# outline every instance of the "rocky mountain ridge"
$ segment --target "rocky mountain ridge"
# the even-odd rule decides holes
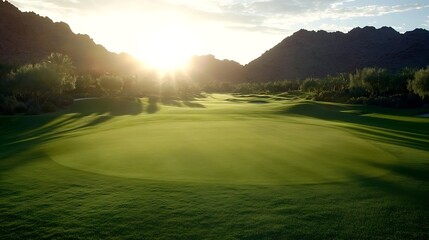
[[[70,56],[78,70],[82,72],[91,72],[95,73],[112,72],[120,72],[135,67],[135,63],[129,55],[125,54],[118,54],[110,52],[102,46],[96,43],[87,35],[73,33],[69,26],[65,23],[61,22],[54,22],[47,17],[43,17],[33,12],[21,12],[17,7],[6,1],[0,1],[0,63],[14,65],[19,65],[37,62],[47,57],[50,53],[55,52],[66,54]]]
[[[314,31],[301,30],[286,38],[276,46],[266,52],[260,57],[254,60],[245,66],[247,79],[251,81],[268,81],[290,79],[300,79],[308,77],[323,77],[329,74],[344,73],[349,73],[364,67],[377,67],[386,68],[394,71],[406,67],[424,67],[429,64],[429,30],[419,29],[402,34],[389,27],[383,27],[379,29],[372,27],[363,28],[355,28],[347,33],[338,32]]]

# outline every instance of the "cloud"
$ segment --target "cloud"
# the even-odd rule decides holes
[[[48,16],[56,21],[61,21],[69,17],[78,15],[79,11],[80,0],[10,0],[10,2],[16,6],[22,11],[26,11],[30,12],[31,11],[35,12],[40,15],[44,16]]]
[[[32,9],[36,8],[40,10],[73,10],[78,8],[79,4],[79,0],[55,0],[57,1],[51,0],[11,0],[11,4],[12,3],[17,6],[22,10],[25,11],[28,9]]]
[[[317,27],[320,29],[322,29],[329,32],[335,32],[339,31],[345,33],[346,33],[353,29],[354,27],[347,26],[338,24],[326,24],[326,23],[319,26]]]
[[[242,21],[236,21],[232,23],[232,27],[246,31],[262,31],[266,33],[278,33],[277,28],[281,30],[286,29],[296,28],[297,24],[301,26],[319,21],[346,20],[365,17],[377,17],[389,14],[406,12],[429,8],[429,4],[416,3],[414,4],[404,4],[390,5],[386,3],[382,5],[366,5],[360,6],[357,1],[353,0],[292,0],[288,1],[280,0],[259,0],[253,1],[234,1],[221,5],[222,12],[226,14],[232,12],[243,15]],[[258,20],[251,22],[245,20],[253,18]],[[350,29],[347,27],[340,30]]]
[[[128,11],[141,12],[141,14],[174,13],[189,21],[210,22],[223,25],[228,28],[246,31],[258,31],[275,34],[280,33],[298,24],[302,24],[325,20],[340,19],[342,20],[361,17],[375,17],[389,14],[429,8],[429,4],[417,3],[413,4],[381,5],[373,5],[359,6],[357,1],[353,0],[238,0],[162,0],[155,1],[151,0],[128,0],[124,1],[106,0],[101,4],[96,0],[11,0],[15,4],[23,10],[37,9],[38,13],[51,16],[56,20],[62,16],[100,13],[111,11]]]
[[[394,13],[409,12],[407,11],[419,10],[425,8],[429,8],[429,4],[425,5],[415,3],[417,4],[392,5],[394,6],[382,5],[377,5],[359,6],[355,6],[343,8],[332,8],[327,11],[325,16],[331,18],[336,19],[334,18],[347,19],[357,17],[372,17],[385,15]]]
[[[265,33],[272,34],[282,34],[289,33],[291,30],[284,28],[279,28],[264,26],[250,26],[242,25],[239,25],[235,26],[228,26],[228,28],[236,30],[246,31],[255,32]]]

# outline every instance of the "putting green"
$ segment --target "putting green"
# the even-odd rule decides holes
[[[52,160],[62,165],[75,169],[101,174],[120,177],[174,181],[228,183],[245,184],[305,184],[342,181],[358,177],[371,177],[383,175],[385,171],[375,166],[380,162],[392,161],[394,157],[369,142],[347,132],[334,128],[288,121],[287,117],[276,119],[235,119],[210,121],[182,120],[171,121],[164,119],[143,122],[139,124],[122,122],[123,128],[105,128],[99,131],[55,141],[43,147]]]

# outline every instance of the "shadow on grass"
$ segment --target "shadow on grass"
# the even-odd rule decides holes
[[[34,116],[14,116],[0,117],[0,171],[25,163],[26,159],[19,158],[20,153],[30,150],[45,143],[58,139],[70,134],[80,134],[80,131],[98,126],[111,120],[118,116],[135,115],[142,113],[143,109],[143,105],[139,99],[129,98],[104,98],[100,99],[94,99],[76,102],[67,111],[50,114]],[[32,159],[38,156],[27,156],[28,158]]]
[[[158,102],[158,97],[152,96],[151,95],[148,99],[148,105],[146,109],[146,112],[150,114],[153,114],[159,111]]]
[[[407,165],[403,163],[382,163],[368,162],[369,165],[381,169],[389,171],[390,174],[382,177],[368,178],[354,178],[355,182],[362,187],[379,191],[398,197],[405,198],[411,201],[422,203],[426,204],[429,208],[429,166],[427,165],[419,164]]]
[[[162,104],[164,105],[178,107],[182,107],[182,103],[178,99],[170,98],[162,98],[161,101]]]
[[[352,133],[365,139],[392,144],[396,146],[402,146],[418,150],[429,151],[429,123],[425,120],[420,121],[415,115],[415,110],[384,109],[355,105],[329,104],[314,102],[304,102],[288,108],[280,114],[286,113],[346,124],[342,127]],[[385,170],[390,173],[384,177],[362,178],[362,173],[350,172],[348,175],[358,184],[365,188],[372,189],[398,197],[404,197],[414,201],[422,202],[429,206],[429,168],[429,164],[418,163],[411,161],[415,159],[401,159],[401,161],[384,163],[369,161],[365,164],[380,169]]]
[[[350,130],[361,137],[372,140],[423,150],[429,151],[429,121],[415,121],[416,119],[409,110],[391,109],[386,109],[354,105],[329,104],[313,102],[304,102],[285,109],[282,114],[286,113],[291,114],[298,115],[340,123],[347,123],[344,128]],[[382,117],[374,117],[374,114],[380,116]]]
[[[184,105],[191,108],[204,108],[206,107],[202,104],[195,102],[187,101],[183,101],[183,105]]]
[[[190,97],[179,98],[175,98],[163,97],[165,98],[161,98],[161,104],[169,106],[178,107],[200,108],[204,108],[206,107],[202,104],[194,101],[197,99]]]
[[[131,115],[137,115],[143,112],[143,104],[140,99],[132,98],[102,98],[98,99],[91,99],[84,101],[75,102],[71,108],[65,112],[68,113],[76,113],[84,116],[89,115],[95,114],[100,115],[107,114],[112,116]]]
[[[271,102],[264,100],[263,100],[249,100],[248,103],[257,104],[266,104]]]

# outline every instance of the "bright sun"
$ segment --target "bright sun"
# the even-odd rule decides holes
[[[185,68],[191,56],[195,51],[195,41],[190,33],[181,29],[170,27],[165,28],[159,28],[148,38],[143,39],[140,48],[139,52],[135,53],[136,57],[140,59],[144,64],[154,68],[162,72],[166,72]]]

